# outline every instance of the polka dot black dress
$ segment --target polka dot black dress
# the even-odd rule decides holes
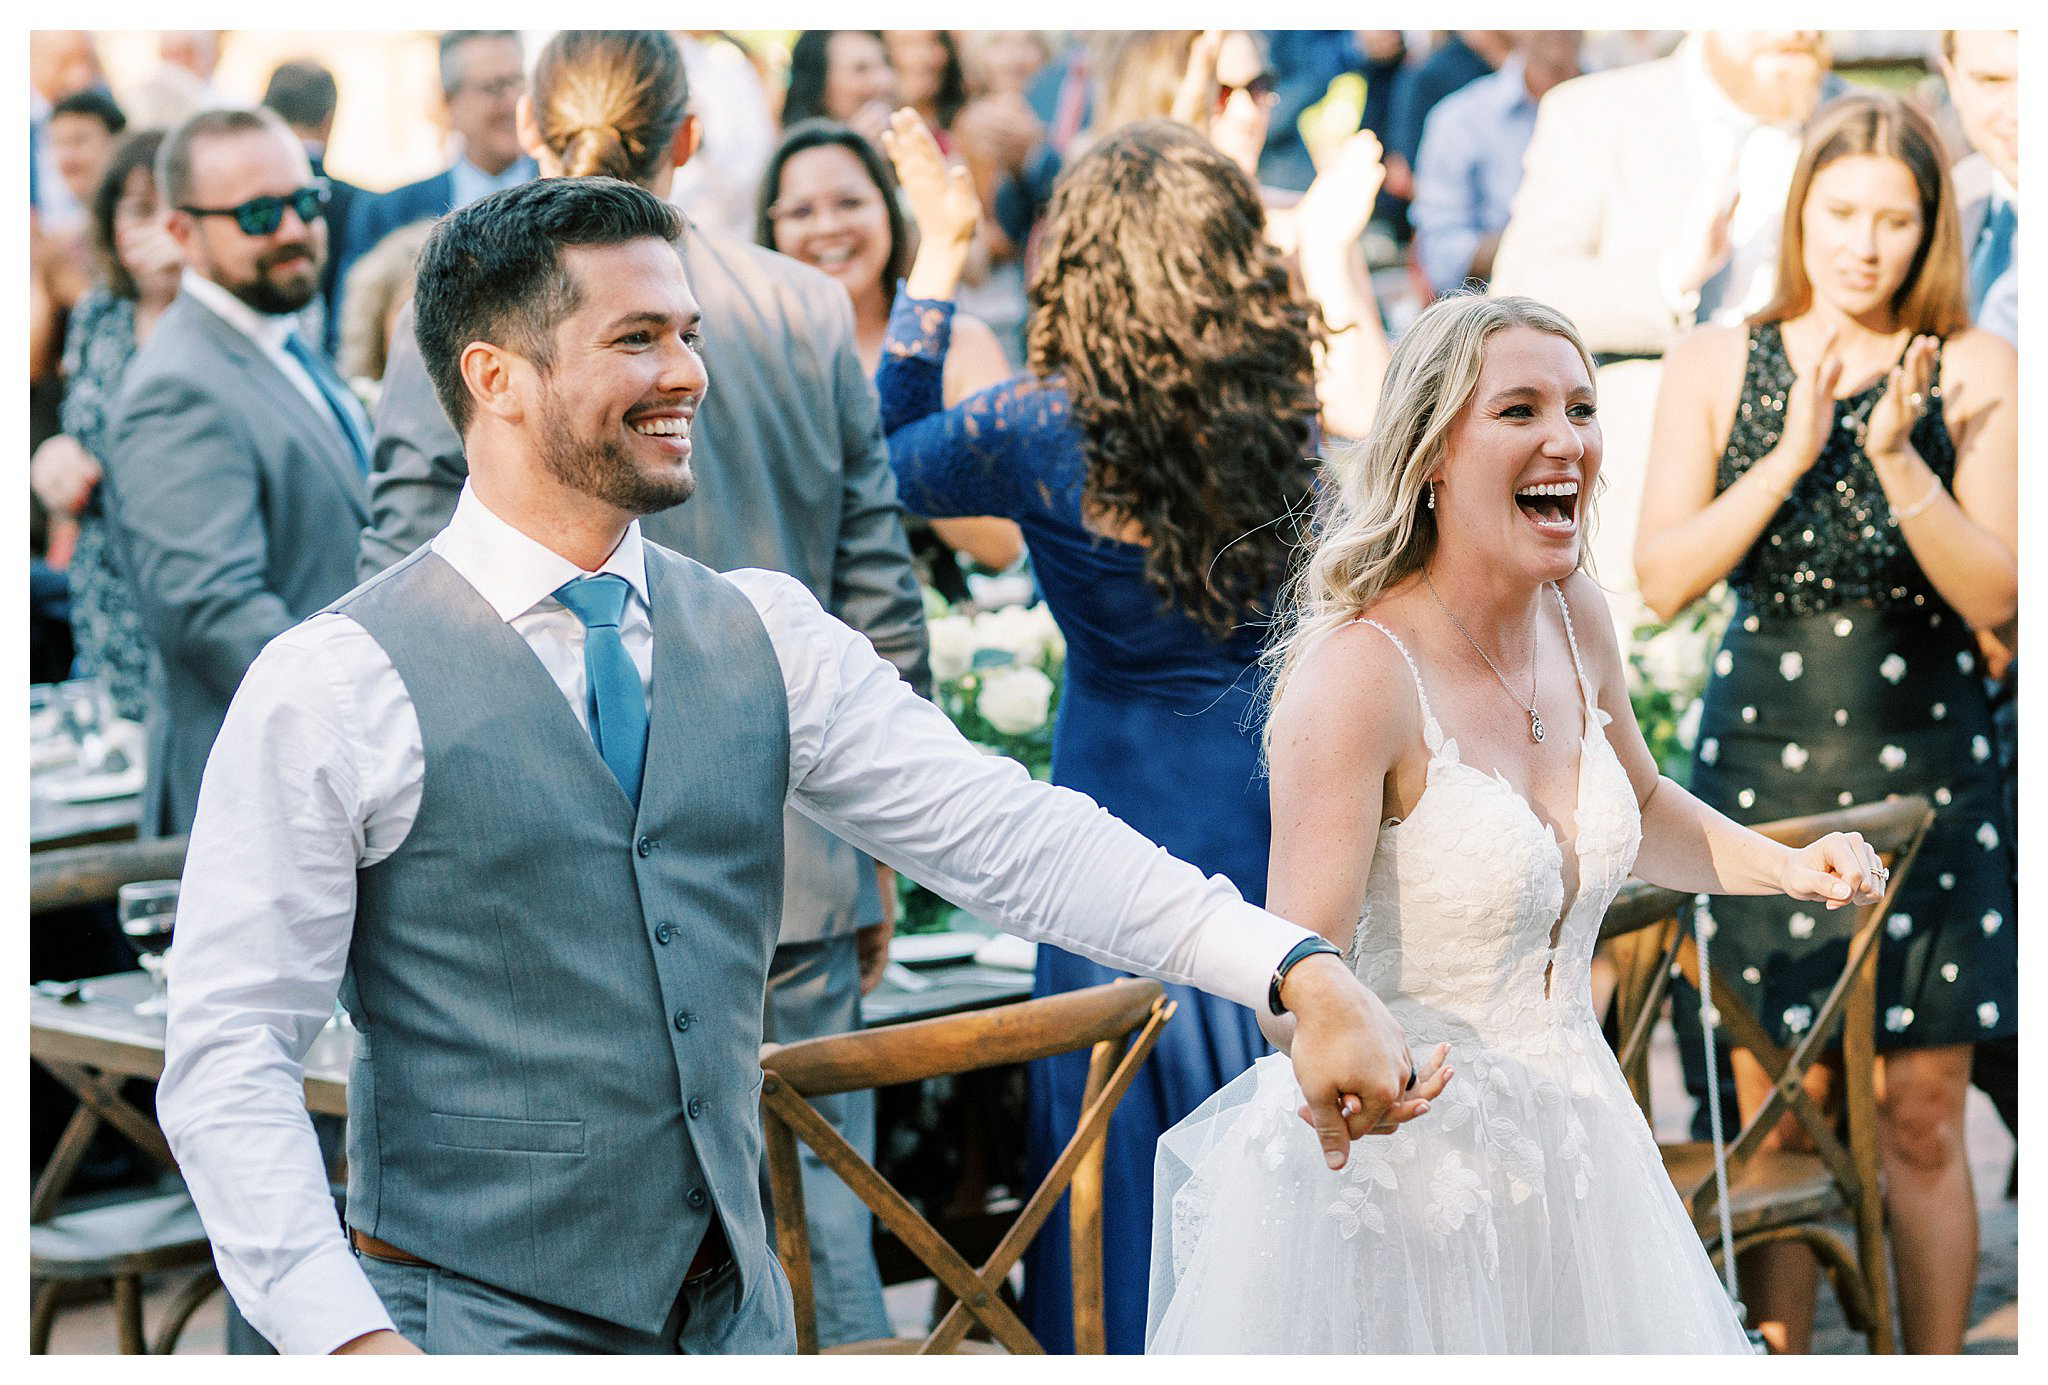
[[[1900,893],[1879,949],[1879,1050],[1966,1044],[2015,1032],[2018,1013],[2014,908],[1996,736],[1971,631],[1935,591],[1910,552],[1857,434],[1885,386],[1883,380],[1840,402],[1824,450],[1729,578],[1738,605],[1712,667],[1695,753],[1692,789],[1703,800],[1744,823],[1804,814],[1910,793],[1926,795],[1937,818]],[[1779,1042],[1791,1045],[1811,1022],[1845,961],[1854,912],[1772,897],[1719,897],[1713,904],[1715,963]],[[1740,406],[1718,469],[1717,489],[1726,489],[1779,442],[1793,373],[1776,323],[1752,328]],[[1914,448],[1946,485],[1956,460],[1937,390],[1912,435]]]

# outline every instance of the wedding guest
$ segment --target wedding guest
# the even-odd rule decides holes
[[[147,717],[149,652],[133,582],[109,531],[107,510],[99,488],[110,440],[109,417],[132,359],[176,296],[184,257],[165,226],[168,210],[160,196],[153,167],[163,139],[161,130],[131,134],[116,148],[92,200],[94,249],[99,261],[99,279],[75,307],[65,345],[62,433],[44,442],[30,462],[30,484],[51,514],[75,517],[79,532],[67,570],[78,674],[102,679],[121,718],[139,722]]]
[[[1513,49],[1513,36],[1510,31],[1464,30],[1452,31],[1403,76],[1386,139],[1390,168],[1400,170],[1393,181],[1404,203],[1401,216],[1395,224],[1403,241],[1407,239],[1414,178],[1419,176],[1419,153],[1427,119],[1444,99],[1479,80],[1498,71]]]
[[[916,110],[925,118],[942,150],[950,155],[956,152],[952,126],[967,102],[966,78],[958,46],[951,32],[943,30],[889,30],[880,32],[890,66],[896,75],[896,103]]]
[[[242,675],[269,639],[349,590],[359,532],[366,520],[367,419],[323,355],[295,331],[295,315],[315,297],[325,252],[324,190],[315,183],[301,145],[274,113],[260,109],[203,111],[167,136],[158,160],[159,194],[184,261],[179,292],[131,361],[109,420],[102,486],[123,565],[131,575],[152,650],[149,755],[142,824],[146,836],[189,831],[208,754]]]
[[[784,130],[804,120],[823,117],[846,123],[871,140],[879,139],[896,99],[897,79],[880,31],[806,31],[799,32],[790,52],[788,84],[780,119]]]
[[[329,192],[328,217],[331,243],[320,295],[325,327],[323,349],[334,356],[340,343],[343,306],[341,269],[344,261],[352,262],[362,252],[349,246],[344,238],[356,200],[368,195],[364,189],[330,174],[325,161],[338,107],[338,88],[331,70],[316,61],[299,60],[279,64],[267,81],[262,104],[279,115],[302,142],[316,178],[325,179]]]
[[[1579,74],[1580,30],[1527,30],[1514,34],[1514,47],[1497,71],[1476,80],[1442,100],[1425,120],[1415,167],[1415,193],[1409,208],[1418,256],[1432,291],[1442,295],[1471,282],[1482,287],[1489,276],[1512,200],[1521,180],[1523,155],[1533,132],[1539,102],[1554,86]]]
[[[877,382],[905,506],[926,516],[1001,514],[1020,524],[1046,599],[1067,638],[1066,682],[1054,731],[1052,775],[1207,871],[1227,877],[1250,899],[1263,897],[1269,827],[1249,715],[1263,630],[1314,485],[1309,459],[1318,410],[1311,311],[1261,232],[1262,212],[1249,178],[1207,140],[1176,121],[1136,121],[1102,137],[1060,180],[1032,284],[1031,356],[1026,373],[946,407],[945,386],[955,287],[979,207],[964,172],[947,169],[919,119],[906,110],[895,117],[889,147],[920,228],[919,254],[896,298]],[[1264,1050],[1251,1013],[1178,988],[1179,1011],[1111,1122],[1105,1179],[1120,1192],[1104,1213],[1104,1308],[1111,1351],[1142,1349],[1153,1149],[1158,1135]],[[1026,1318],[1051,1351],[1072,1350],[1069,1244],[1057,1213],[1027,1258]],[[1074,1130],[1086,1075],[1086,1056],[1038,1063],[1031,1072],[1028,1160],[1041,1173]],[[1033,993],[1056,994],[1115,976],[1103,959],[1041,944]],[[1368,180],[1344,201],[1354,242],[1378,185]],[[1148,247],[1142,260],[1121,253],[1127,243]]]
[[[1726,577],[1738,601],[1708,682],[1690,782],[1698,796],[1743,821],[1817,812],[1896,794],[1925,794],[1937,816],[1894,903],[1878,962],[1879,1146],[1904,1341],[1910,1352],[1961,1351],[1977,1264],[1977,1220],[1964,1132],[1972,1045],[2014,1032],[2017,1003],[2010,841],[1974,631],[2012,620],[2018,604],[2017,383],[2011,345],[1970,325],[1958,217],[1939,137],[1923,110],[1887,93],[1844,96],[1815,114],[1793,173],[1772,300],[1745,326],[1704,328],[1677,344],[1667,360],[1636,558],[1643,595],[1666,618]],[[1833,980],[1853,918],[1777,900],[1729,900],[1714,904],[1716,965],[1778,1044],[1796,1044]],[[1792,1243],[1755,1250],[1742,1269],[1746,1300],[1774,1349],[1805,1351],[1812,1326],[1814,1263],[1805,1247]],[[1735,1073],[1745,1113],[1765,1100],[1772,1081],[1752,1055],[1736,1051]]]
[[[895,288],[909,270],[916,243],[898,197],[895,177],[873,145],[848,126],[816,119],[792,126],[771,158],[765,178],[757,232],[760,243],[820,270],[845,285],[854,307],[856,349],[870,379],[879,367]],[[1022,554],[1022,538],[1011,521],[978,517],[926,521],[912,517],[905,524],[924,581],[954,603],[971,596],[953,552],[965,552],[982,566],[999,571],[1011,567]],[[994,333],[977,319],[962,314],[954,319],[959,348],[948,356],[943,395],[948,406],[1011,375],[1011,366]]]

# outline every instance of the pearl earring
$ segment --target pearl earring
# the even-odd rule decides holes
[[[1436,507],[1436,487],[1435,483],[1429,483],[1428,492],[1427,508],[1433,511]]]

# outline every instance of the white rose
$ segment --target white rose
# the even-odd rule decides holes
[[[1063,661],[1066,654],[1066,640],[1048,606],[1042,602],[1028,608],[1028,612],[1034,619],[1045,651],[1053,659]]]
[[[1044,654],[1045,642],[1040,620],[1022,605],[1011,605],[976,615],[973,624],[975,642],[982,648],[1006,653],[1018,664],[1035,665]]]
[[[1038,669],[1027,665],[1013,665],[992,671],[983,681],[976,703],[980,715],[997,731],[1011,735],[1026,734],[1045,726],[1054,689],[1051,679]]]
[[[1690,750],[1694,745],[1699,729],[1703,712],[1703,700],[1695,697],[1678,722],[1676,728],[1676,736],[1681,747]]]
[[[976,646],[976,638],[973,620],[967,616],[947,615],[929,622],[930,661],[934,678],[942,682],[957,680],[971,669]]]

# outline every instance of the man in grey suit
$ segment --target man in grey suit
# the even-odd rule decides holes
[[[692,425],[702,463],[693,501],[645,517],[648,538],[719,571],[757,566],[794,576],[830,611],[863,634],[921,692],[930,684],[922,605],[904,534],[874,394],[856,353],[851,306],[842,287],[820,272],[764,248],[689,226],[677,245],[686,277],[704,310],[704,355],[715,381]],[[782,927],[771,973],[768,1033],[782,1043],[859,1028],[863,972],[877,978],[890,935],[870,860],[793,809],[785,815]],[[468,471],[461,440],[441,407],[409,331],[401,331],[385,376],[378,414],[371,485],[373,523],[363,540],[360,574],[367,577],[424,545],[449,522]],[[806,1195],[820,1289],[820,1340],[827,1345],[885,1336],[890,1331],[871,1247],[871,1218],[864,1205],[806,1150]],[[672,74],[674,126],[630,131],[636,142],[666,149],[644,185],[665,199],[675,169],[689,162],[698,145],[697,117],[682,115],[688,95],[679,54],[666,34],[633,35],[646,68]],[[874,1094],[857,1092],[824,1099],[820,1107],[851,1144],[873,1155]],[[546,176],[560,175],[561,163],[540,137],[531,104],[543,91],[522,100],[518,119],[526,145]]]
[[[761,1009],[780,902],[780,816],[788,803],[1012,930],[1292,1017],[1291,1063],[1327,1163],[1343,1168],[1354,1140],[1424,1114],[1451,1078],[1438,1056],[1419,1074],[1400,1028],[1329,943],[1256,907],[1075,795],[975,750],[866,643],[788,576],[756,569],[720,575],[643,539],[636,519],[689,497],[695,420],[706,386],[697,306],[669,243],[681,230],[673,208],[616,179],[558,178],[485,197],[439,225],[420,259],[416,336],[474,467],[453,518],[431,543],[271,643],[246,677],[211,763],[189,857],[158,1109],[233,1294],[258,1328],[288,1351],[786,1352],[795,1342],[788,1291],[768,1243],[759,1189]],[[301,1059],[340,995],[356,1022],[345,1234],[304,1112]]]
[[[187,263],[180,292],[131,364],[114,411],[103,485],[114,533],[134,579],[144,625],[155,651],[143,832],[161,836],[189,830],[208,753],[243,672],[270,639],[347,589],[366,508],[367,420],[322,355],[293,330],[293,315],[316,295],[327,248],[323,198],[298,139],[269,111],[210,111],[193,117],[165,139],[156,176]]]

